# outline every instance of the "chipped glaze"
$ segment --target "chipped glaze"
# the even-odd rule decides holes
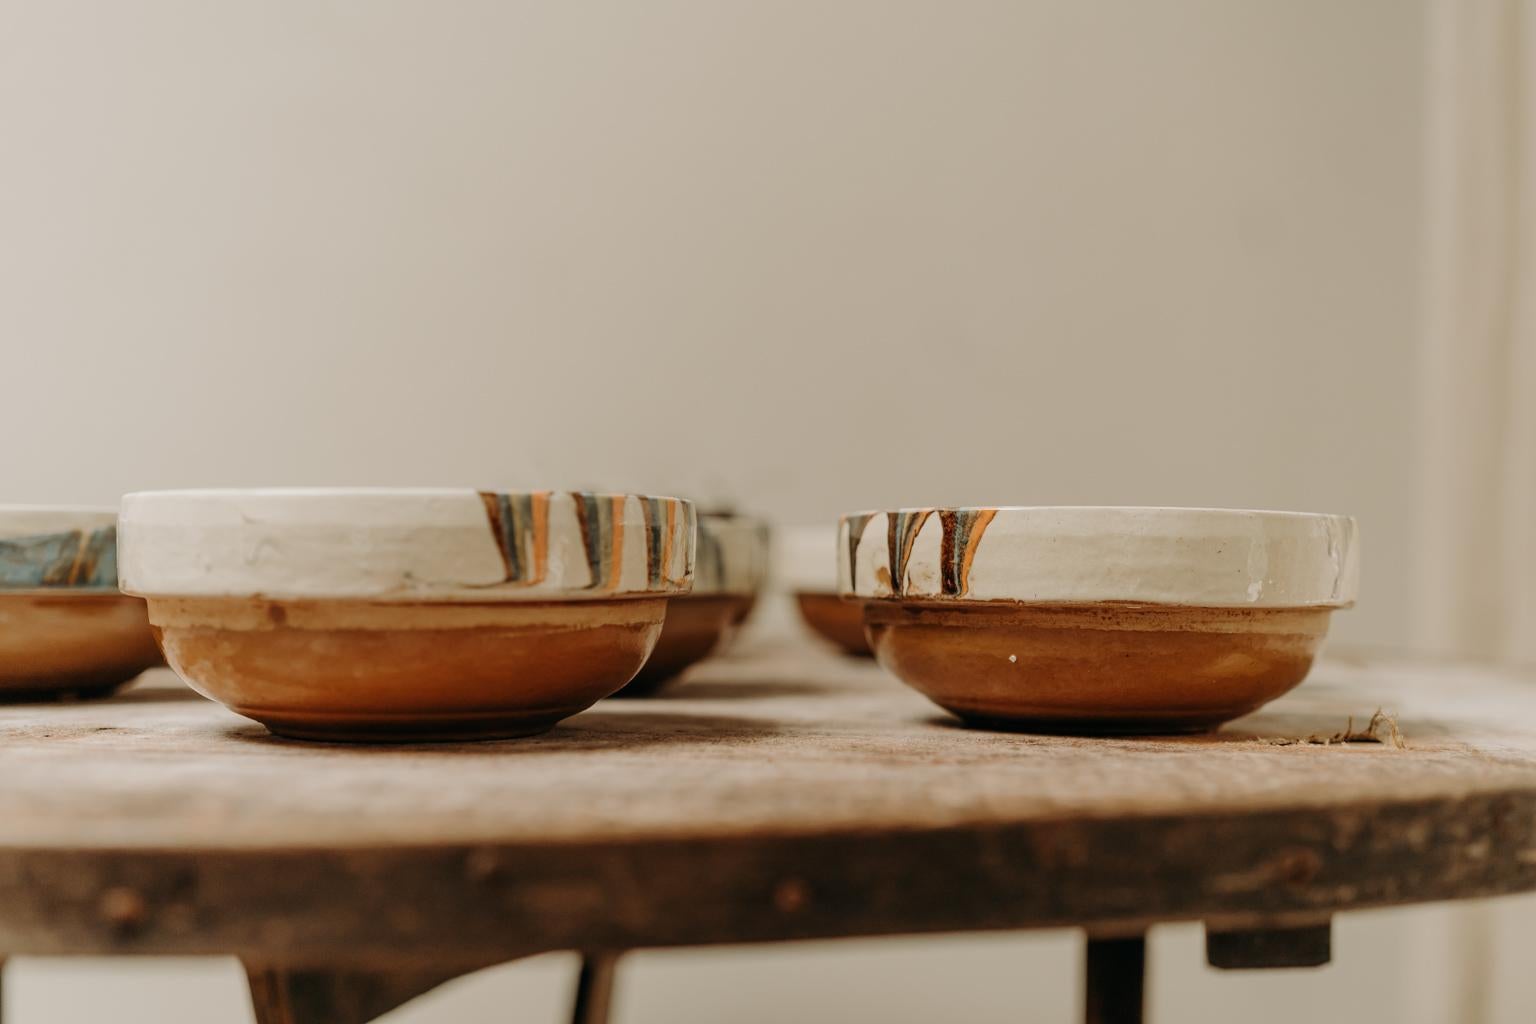
[[[695,521],[692,503],[673,498],[582,492],[485,492],[466,489],[262,489],[141,492],[124,497],[119,528],[119,573],[124,591],[145,596],[257,596],[274,599],[364,599],[378,601],[581,601],[616,597],[683,594],[692,587]]]
[[[117,588],[116,509],[55,506],[0,506],[0,591],[59,591],[113,593]]]
[[[838,590],[847,597],[951,602],[1008,601],[1043,604],[1129,602],[1221,608],[1332,608],[1352,606],[1358,590],[1358,542],[1356,521],[1343,515],[1215,509],[1065,507],[921,508],[851,514],[841,519],[837,556]]]

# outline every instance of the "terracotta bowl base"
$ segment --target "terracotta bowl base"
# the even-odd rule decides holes
[[[727,640],[744,608],[750,609],[753,598],[748,595],[689,595],[668,599],[668,606],[662,632],[650,657],[635,678],[615,696],[634,697],[654,694],[694,664],[709,656]]]
[[[795,597],[799,613],[804,623],[816,634],[834,645],[845,654],[863,657],[874,656],[866,635],[863,609],[857,601],[846,601],[835,593],[797,592]]]
[[[976,726],[1027,731],[1090,734],[1169,733],[1207,730],[1252,711],[1294,687],[1304,679],[1327,632],[1330,609],[1221,609],[1105,603],[1079,606],[1039,606],[1018,604],[928,605],[866,601],[864,609],[872,646],[882,666],[947,710]]]
[[[453,741],[519,737],[543,732],[624,685],[643,664],[660,631],[666,599],[646,598],[587,602],[393,604],[350,601],[281,602],[252,599],[150,599],[148,611],[172,667],[198,691],[280,735],[302,739],[355,742]]]
[[[143,600],[118,594],[60,594],[0,593],[0,702],[92,697],[108,694],[162,660],[148,622]]]
[[[562,709],[542,715],[523,712],[513,714],[490,712],[482,714],[413,714],[396,719],[374,714],[345,715],[332,712],[304,715],[263,709],[233,708],[236,712],[259,722],[275,735],[291,739],[338,743],[466,742],[522,738],[547,732],[564,719],[585,710],[585,706]]]

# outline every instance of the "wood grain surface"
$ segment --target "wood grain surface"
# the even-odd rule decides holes
[[[1383,658],[1334,658],[1291,696],[1213,735],[1159,739],[1045,737],[965,729],[869,663],[805,649],[761,649],[714,661],[652,701],[607,701],[538,738],[483,744],[356,748],[279,740],[156,673],[115,698],[89,703],[0,706],[0,949],[13,953],[230,953],[288,964],[475,963],[552,949],[601,949],[949,930],[1089,925],[1099,934],[1136,934],[1151,921],[1202,918],[1230,929],[1309,922],[1352,908],[1536,889],[1536,689],[1529,678],[1484,667]],[[1406,744],[1321,741],[1363,728],[1378,708],[1394,712]]]

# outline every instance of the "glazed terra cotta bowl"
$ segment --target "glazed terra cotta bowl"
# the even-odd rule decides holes
[[[284,736],[325,740],[380,741],[504,738],[541,732],[623,686],[641,667],[660,633],[668,599],[691,588],[694,538],[693,505],[673,498],[579,492],[485,492],[470,490],[271,489],[147,492],[125,496],[120,523],[120,571],[123,590],[148,598],[149,616],[172,667],[196,690]]]
[[[840,526],[840,588],[862,604],[871,644],[881,665],[946,709],[971,723],[1042,731],[1159,732],[1203,730],[1250,712],[1303,681],[1321,645],[1333,610],[1353,605],[1358,585],[1357,526],[1350,517],[1301,513],[1177,508],[979,507],[906,509],[844,516]]]
[[[863,608],[860,603],[843,598],[839,593],[837,568],[838,532],[834,525],[795,527],[785,531],[775,550],[776,577],[788,592],[804,625],[814,634],[849,656],[872,657],[865,632]]]
[[[729,642],[737,626],[747,618],[766,579],[769,555],[769,529],[762,520],[737,514],[699,513],[694,588],[688,595],[669,598],[664,626],[653,653],[631,683],[620,692],[619,696],[645,696],[654,693]]]
[[[33,506],[0,506],[0,700],[42,699],[64,695],[89,696],[106,694],[160,661],[142,600],[124,595],[117,590],[116,509]]]

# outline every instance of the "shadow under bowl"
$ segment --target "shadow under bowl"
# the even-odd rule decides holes
[[[1026,731],[1087,734],[1168,733],[1207,730],[1248,713],[1293,688],[1305,678],[1327,632],[1331,608],[1210,608],[1106,602],[1055,606],[1004,602],[932,604],[875,600],[863,603],[869,639],[881,666],[970,725]]]
[[[149,599],[149,613],[171,666],[196,690],[284,737],[349,742],[449,741],[512,738],[540,733],[622,687],[641,667],[660,634],[666,603],[662,597],[581,602],[397,603],[331,600],[275,601],[247,598]]]
[[[61,592],[0,594],[0,702],[41,700],[66,696],[82,697],[106,695],[162,661],[141,599],[115,593]]]

